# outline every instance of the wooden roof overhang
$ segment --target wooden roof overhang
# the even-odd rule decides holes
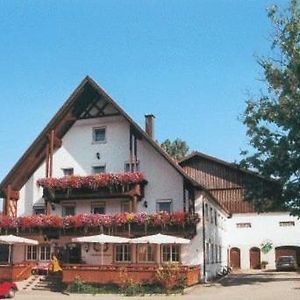
[[[185,182],[194,188],[201,189],[204,187],[184,172],[184,171],[152,138],[148,136],[144,130],[127,115],[127,114],[100,86],[87,75],[55,115],[44,129],[3,180],[0,185],[0,196],[6,197],[6,190],[9,186],[11,191],[19,191],[26,182],[46,158],[46,153],[45,149],[51,132],[55,131],[54,150],[61,146],[61,141],[63,137],[75,122],[80,119],[113,116],[123,116],[129,122],[131,130],[135,132],[136,136],[147,141],[159,154],[165,158],[168,162],[179,174],[183,176]],[[104,99],[104,106],[98,107],[96,115],[91,115],[91,107],[97,107],[97,99]],[[114,112],[109,114],[104,113],[105,109],[108,104],[112,105]]]

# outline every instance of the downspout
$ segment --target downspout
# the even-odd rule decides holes
[[[205,206],[203,198],[202,200],[202,232],[203,240],[202,238],[203,244],[203,275],[203,279],[205,283],[206,281],[206,249],[206,245],[205,240],[206,242],[205,235]]]

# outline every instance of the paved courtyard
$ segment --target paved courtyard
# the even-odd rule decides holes
[[[218,283],[196,286],[187,290],[185,295],[168,296],[167,299],[183,299],[220,300],[277,300],[281,299],[286,300],[300,300],[300,273],[292,272],[259,272],[240,273],[232,274]],[[45,300],[90,299],[107,299],[111,300],[124,299],[159,299],[166,298],[166,296],[125,297],[112,295],[91,296],[87,295],[70,295],[70,296],[57,293],[43,292],[19,292],[16,296],[15,300],[35,300],[33,299]]]

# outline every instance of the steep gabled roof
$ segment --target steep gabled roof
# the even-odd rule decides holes
[[[3,180],[0,185],[0,191],[3,196],[5,192],[5,188],[9,185],[11,185],[13,189],[18,190],[24,185],[34,172],[45,159],[45,149],[47,142],[47,135],[54,129],[57,137],[57,138],[61,139],[71,127],[95,97],[102,97],[114,108],[117,113],[125,118],[136,132],[150,144],[177,172],[181,174],[186,181],[196,188],[203,189],[203,187],[193,179],[185,173],[183,169],[136,123],[129,116],[97,83],[88,76],[83,79],[83,80],[63,105],[23,155]]]

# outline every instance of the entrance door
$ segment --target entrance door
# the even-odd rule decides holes
[[[236,248],[231,248],[230,251],[230,264],[231,268],[236,269],[240,269],[240,249],[235,247]]]
[[[66,262],[72,264],[76,264],[81,263],[81,248],[80,244],[68,244],[67,246],[65,258]]]
[[[260,269],[261,265],[261,256],[260,249],[256,247],[252,247],[249,252],[250,260],[250,268],[253,269]]]

